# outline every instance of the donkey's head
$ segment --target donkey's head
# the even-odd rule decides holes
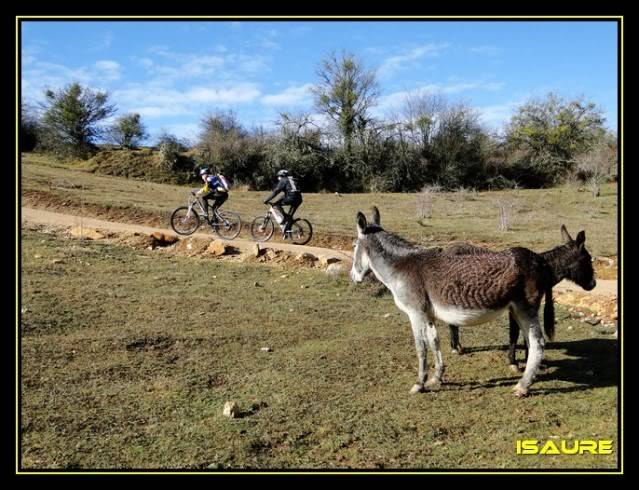
[[[372,221],[368,224],[364,213],[358,212],[356,220],[357,226],[357,239],[354,243],[353,265],[351,271],[351,277],[354,282],[361,283],[365,276],[371,272],[368,242],[371,235],[382,230],[380,226],[380,215],[377,207],[373,207]]]
[[[572,238],[563,224],[561,230],[566,255],[563,258],[566,264],[566,278],[588,291],[592,290],[596,285],[596,281],[594,276],[593,261],[591,256],[585,247],[585,231],[581,231],[577,234],[576,239]]]

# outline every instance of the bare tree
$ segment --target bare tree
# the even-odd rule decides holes
[[[601,185],[607,181],[611,173],[616,161],[616,152],[606,141],[600,141],[593,146],[590,150],[577,156],[575,160],[578,175],[582,181],[584,181],[590,190],[594,197],[599,197]]]

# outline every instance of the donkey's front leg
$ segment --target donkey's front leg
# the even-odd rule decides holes
[[[522,377],[514,388],[516,396],[527,396],[529,387],[533,382],[538,371],[544,354],[544,348],[545,342],[537,316],[532,316],[516,312],[518,322],[522,328],[523,333],[528,339],[529,353],[524,372]]]
[[[445,367],[443,362],[438,335],[434,322],[430,319],[426,319],[426,337],[430,348],[435,358],[435,373],[427,382],[424,387],[431,390],[440,389]]]
[[[410,314],[411,325],[413,332],[414,338],[418,361],[418,379],[416,384],[411,388],[410,393],[415,394],[423,392],[427,376],[427,349],[425,331],[421,319],[418,315],[414,315]]]

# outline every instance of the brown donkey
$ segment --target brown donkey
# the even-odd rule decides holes
[[[585,247],[586,234],[583,230],[578,233],[575,240],[571,237],[564,224],[560,230],[564,244],[539,254],[548,264],[552,273],[552,287],[563,280],[567,279],[588,291],[592,290],[596,285],[595,275],[592,263],[592,258]],[[516,346],[519,335],[519,328],[511,312],[509,318],[509,330],[510,338],[508,354],[508,360],[511,368],[515,371],[519,370],[516,360]],[[443,251],[444,253],[456,255],[475,254],[481,254],[492,251],[463,242],[453,244]],[[449,325],[450,338],[452,351],[462,354],[463,350],[459,340],[458,326]],[[548,325],[545,321],[544,330],[549,340],[553,340],[554,330],[554,324]],[[546,302],[543,316],[548,316],[553,305]]]
[[[437,318],[445,323],[464,326],[481,324],[493,319],[509,307],[529,343],[530,353],[523,376],[514,388],[516,396],[525,396],[536,375],[544,354],[544,341],[538,318],[542,296],[552,303],[551,272],[546,262],[533,252],[524,248],[513,248],[499,252],[489,252],[481,254],[451,255],[442,253],[440,249],[424,249],[384,230],[380,225],[380,213],[374,206],[371,224],[360,211],[357,215],[357,231],[351,276],[354,282],[361,282],[370,271],[392,292],[396,305],[410,318],[418,359],[418,379],[410,393],[417,393],[429,389],[438,389],[441,385],[444,368],[437,331],[434,323]],[[435,373],[427,380],[427,345],[435,355]],[[544,320],[555,322],[553,318]]]

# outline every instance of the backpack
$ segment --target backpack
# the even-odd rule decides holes
[[[223,186],[226,191],[229,191],[230,189],[230,185],[228,181],[223,175],[219,174],[218,173],[218,177]]]

